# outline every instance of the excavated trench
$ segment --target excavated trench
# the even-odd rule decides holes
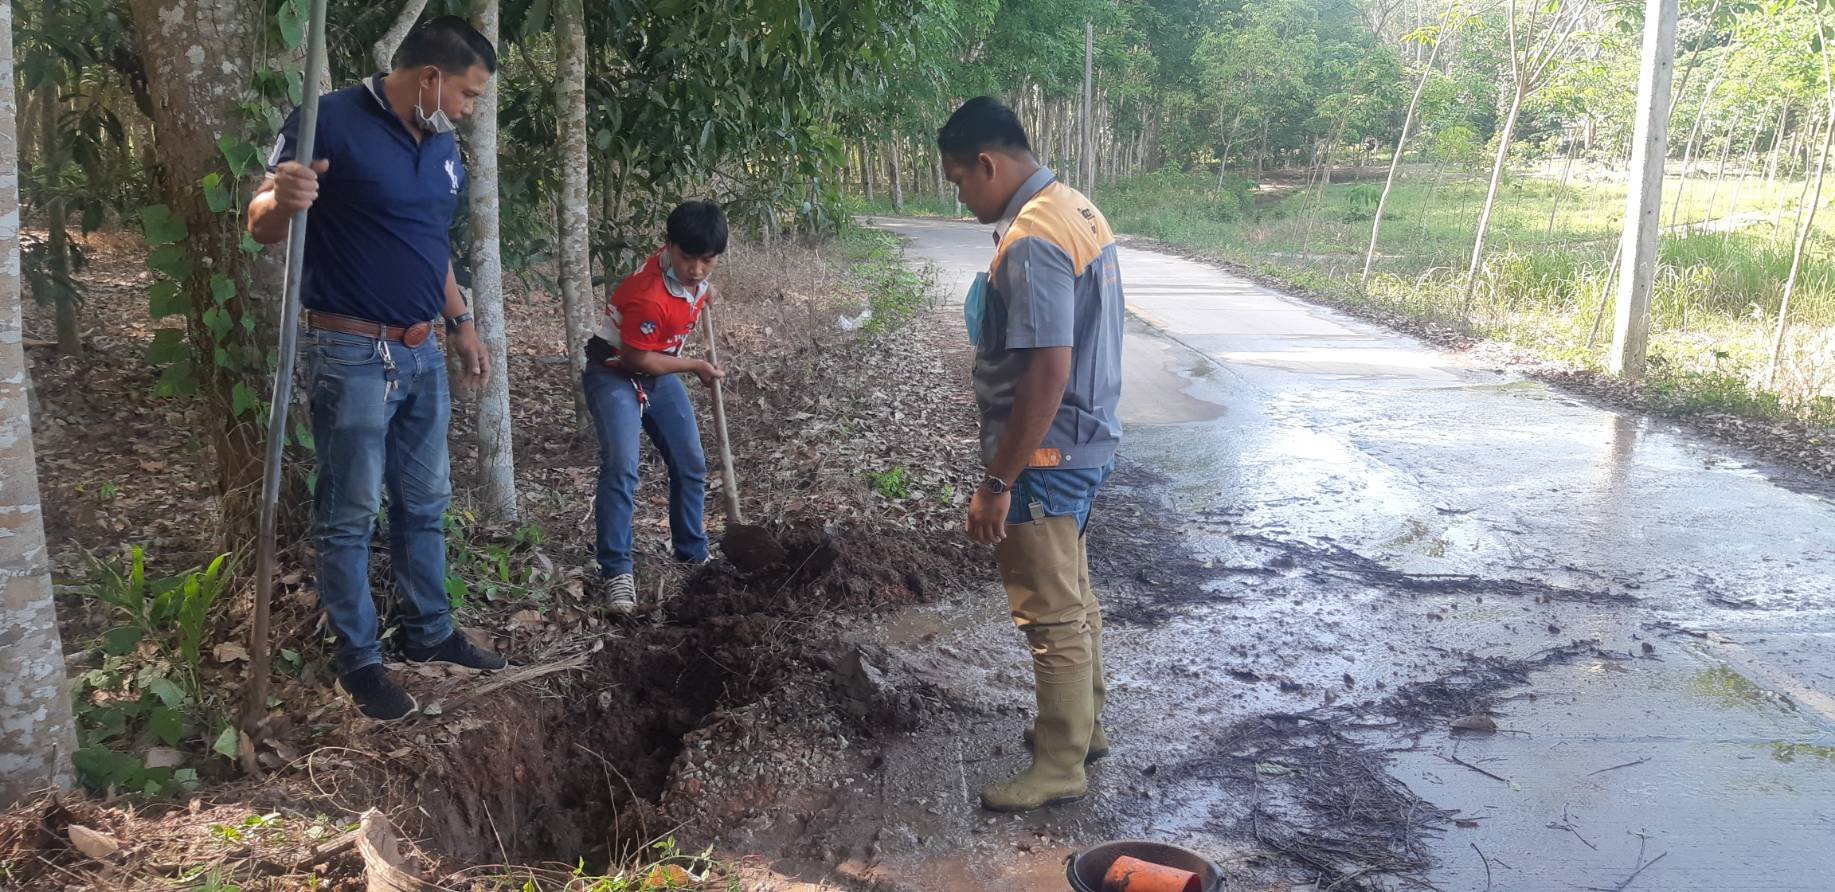
[[[685,736],[703,726],[714,712],[750,704],[801,672],[817,672],[828,637],[787,633],[787,627],[808,628],[825,616],[908,603],[941,586],[960,564],[945,546],[913,546],[902,536],[870,532],[827,534],[813,523],[777,531],[790,556],[783,566],[748,578],[717,562],[691,578],[664,610],[664,623],[633,626],[590,657],[584,669],[545,677],[540,694],[527,685],[478,702],[446,725],[457,730],[421,750],[426,758],[410,772],[394,771],[386,781],[402,829],[436,856],[465,864],[573,863],[601,864],[627,855],[671,828],[653,820]]]

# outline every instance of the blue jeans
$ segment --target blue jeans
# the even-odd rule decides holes
[[[443,519],[451,494],[447,437],[450,407],[445,361],[438,343],[431,337],[416,348],[338,332],[311,329],[305,336],[304,358],[310,382],[311,421],[318,460],[314,538],[318,556],[320,601],[339,643],[334,662],[340,675],[381,662],[377,611],[370,588],[369,551],[385,485],[388,492],[387,536],[402,627],[408,646],[429,647],[443,643],[453,632],[445,587],[446,565]]]
[[[1086,527],[1093,503],[1101,487],[1114,470],[1112,461],[1102,468],[1076,469],[1036,468],[1023,471],[1013,485],[1011,503],[1007,523],[1013,525],[1059,516],[1075,516],[1081,533]]]
[[[647,407],[640,405],[633,378],[600,366],[592,366],[584,373],[582,383],[600,445],[600,469],[594,506],[597,532],[597,561],[602,577],[633,573],[632,547],[634,498],[637,489],[641,443],[639,431],[646,432],[665,461],[669,482],[669,518],[674,557],[681,561],[699,561],[707,558],[708,542],[704,527],[706,461],[692,405],[679,376],[637,376],[649,401]]]

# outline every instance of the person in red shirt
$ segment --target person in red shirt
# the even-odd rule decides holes
[[[639,477],[640,430],[647,434],[665,462],[669,480],[670,528],[674,559],[690,563],[706,562],[709,551],[704,521],[706,463],[692,404],[679,376],[690,373],[709,386],[724,373],[708,361],[682,357],[684,344],[712,296],[709,276],[727,244],[728,225],[718,204],[688,200],[667,217],[665,245],[613,290],[598,331],[586,344],[587,366],[582,383],[600,445],[600,468],[594,507],[597,532],[596,558],[600,574],[595,596],[606,609],[627,614],[637,607],[632,552],[634,499]]]

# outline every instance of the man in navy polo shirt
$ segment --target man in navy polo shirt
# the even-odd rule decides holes
[[[462,19],[449,15],[422,24],[402,43],[393,71],[322,97],[312,164],[295,161],[299,113],[289,119],[269,161],[270,174],[249,205],[249,232],[263,244],[283,240],[294,212],[309,211],[302,291],[306,320],[304,359],[310,383],[311,420],[319,463],[315,531],[320,597],[329,625],[340,641],[335,660],[341,685],[367,717],[390,722],[414,714],[418,705],[383,668],[376,611],[369,585],[369,548],[384,486],[388,487],[388,540],[407,659],[487,670],[505,667],[504,658],[476,647],[453,629],[445,587],[446,561],[442,518],[451,496],[447,439],[450,405],[445,363],[433,328],[441,318],[471,384],[482,382],[489,361],[453,275],[448,231],[466,178],[452,131],[486,88],[497,64],[494,47]]]

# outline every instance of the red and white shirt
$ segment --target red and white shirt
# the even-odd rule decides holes
[[[627,346],[641,350],[679,356],[700,315],[709,289],[705,280],[692,289],[684,285],[664,263],[662,250],[649,258],[640,270],[625,278],[613,292],[595,335],[614,347]],[[615,351],[606,365],[617,366]]]

